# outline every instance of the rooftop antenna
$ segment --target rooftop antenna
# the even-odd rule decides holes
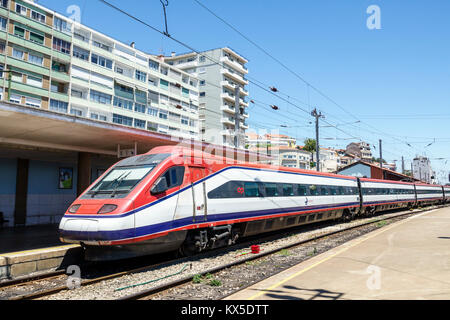
[[[170,34],[168,32],[167,15],[166,12],[166,8],[169,4],[168,0],[160,0],[161,3],[163,7],[165,22],[165,29],[166,29],[164,33],[167,37],[170,37]]]

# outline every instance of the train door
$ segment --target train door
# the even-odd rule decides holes
[[[191,166],[187,168],[186,177],[189,182],[185,187],[189,187],[180,194],[174,218],[174,220],[189,218],[192,218],[192,222],[201,222],[206,221],[207,208],[206,195],[206,182],[200,182],[207,174],[206,168],[197,166]]]
[[[189,167],[190,174],[192,186],[193,215],[193,221],[196,222],[207,221],[207,204],[206,185],[206,181],[199,182],[207,175],[206,168],[202,167]]]

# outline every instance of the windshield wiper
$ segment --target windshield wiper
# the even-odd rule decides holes
[[[117,189],[120,185],[124,179],[130,175],[132,171],[129,171],[126,175],[121,178],[120,181],[118,181],[116,186],[113,191],[111,195],[111,198],[114,198],[117,192]]]
[[[97,190],[95,191],[91,191],[92,193],[91,198],[93,198],[99,193],[104,193],[102,192],[108,193],[112,191],[104,190]],[[119,176],[113,180],[112,179],[111,183],[108,185],[111,186],[116,182],[124,175],[127,173],[125,172],[123,173]],[[114,193],[114,190],[113,191]]]

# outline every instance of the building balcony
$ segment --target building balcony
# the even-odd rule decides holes
[[[245,130],[249,129],[249,127],[247,123],[243,122],[241,122],[240,125],[241,128]]]
[[[241,84],[246,85],[250,84],[249,83],[248,80],[238,74],[233,72],[226,68],[222,68],[220,73],[228,77],[229,77],[235,81],[236,81]]]
[[[235,119],[230,117],[222,117],[221,119],[221,123],[231,125],[235,125]]]
[[[222,105],[221,107],[221,111],[222,111],[232,114],[233,116],[236,112],[234,107],[231,107],[227,105]]]
[[[233,83],[229,81],[223,80],[225,81],[221,81],[221,86],[233,91],[234,92],[236,87],[237,86]],[[250,94],[244,88],[240,87],[240,95],[244,96],[248,96]]]
[[[233,130],[223,130],[219,133],[223,136],[233,136],[235,135],[235,131]]]
[[[219,60],[223,63],[225,63],[231,67],[236,69],[240,72],[246,74],[250,73],[249,72],[247,68],[243,65],[236,61],[234,61],[227,56],[224,56]]]

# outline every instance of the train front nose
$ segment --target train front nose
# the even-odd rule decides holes
[[[108,203],[104,202],[100,203],[81,204],[75,213],[71,213],[70,208],[61,221],[59,227],[59,234],[61,242],[70,243],[84,243],[92,245],[108,245],[112,242],[134,237],[135,232],[134,217],[131,213],[132,207],[132,201],[124,200],[116,200],[112,203]]]

